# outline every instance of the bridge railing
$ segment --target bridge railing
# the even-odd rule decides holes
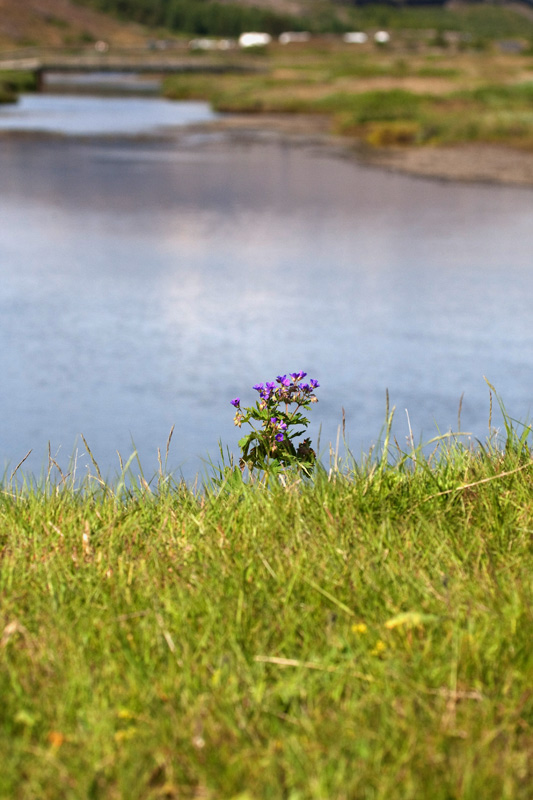
[[[28,48],[24,52],[18,51],[16,57],[6,57],[6,52],[0,51],[0,70],[27,70],[36,74],[39,90],[43,85],[43,75],[47,72],[111,72],[157,74],[164,74],[202,72],[214,73],[233,72],[254,72],[263,71],[264,67],[249,59],[241,51],[235,50],[220,52],[199,57],[186,50],[173,50],[157,51],[147,48],[114,49],[103,53],[87,48],[73,52],[65,49],[43,48]]]

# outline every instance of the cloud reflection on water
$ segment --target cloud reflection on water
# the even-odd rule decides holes
[[[229,399],[281,371],[304,368],[321,381],[320,403],[313,409],[314,433],[322,421],[325,441],[334,440],[344,405],[352,449],[369,448],[383,421],[385,388],[399,409],[399,436],[403,436],[403,409],[408,407],[414,429],[433,436],[435,419],[443,430],[455,424],[459,397],[465,391],[464,421],[481,436],[487,419],[488,395],[482,376],[487,373],[519,416],[529,410],[532,332],[530,320],[533,191],[529,190],[445,184],[383,173],[310,151],[273,144],[236,148],[217,141],[201,146],[184,143],[174,152],[169,144],[30,141],[0,141],[4,180],[0,202],[1,362],[4,389],[0,401],[0,441],[3,455],[13,462],[31,446],[44,457],[47,439],[69,453],[77,433],[83,432],[106,470],[116,463],[115,448],[127,456],[134,438],[149,472],[158,446],[163,447],[171,424],[176,423],[172,462],[191,476],[208,450],[216,455],[217,440],[236,442]]]

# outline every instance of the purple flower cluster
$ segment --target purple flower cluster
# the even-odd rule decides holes
[[[276,387],[275,382],[268,382],[265,384],[257,384],[252,387],[254,390],[258,391],[262,400],[269,401],[275,393]]]
[[[275,380],[257,384],[252,387],[259,395],[257,401],[249,407],[242,407],[240,398],[236,397],[230,401],[235,410],[234,424],[240,428],[246,422],[252,429],[239,442],[242,452],[240,463],[242,469],[247,468],[268,469],[270,464],[277,468],[288,466],[301,465],[308,470],[315,464],[316,456],[307,438],[295,446],[295,438],[301,436],[309,421],[301,411],[310,409],[310,404],[318,402],[314,392],[320,385],[314,378],[304,383],[307,373],[299,371],[277,376]]]
[[[260,398],[266,404],[273,402],[280,402],[291,403],[295,402],[302,403],[307,401],[316,402],[316,398],[312,394],[316,388],[319,388],[318,380],[312,379],[306,384],[299,383],[305,378],[308,373],[301,371],[288,374],[278,375],[275,382],[269,382],[254,385],[253,389],[259,392]]]
[[[318,402],[314,392],[319,386],[318,380],[310,379],[308,383],[301,383],[308,373],[301,371],[277,376],[275,381],[257,384],[252,388],[259,393],[260,399],[258,406],[258,410],[263,413],[267,409],[275,413],[280,403],[285,404],[285,412],[281,412],[285,419],[272,416],[265,421],[263,416],[263,427],[267,429],[277,443],[284,441],[288,425],[291,421],[291,416],[288,410],[289,405],[296,405],[296,410],[302,407],[307,408],[309,403]],[[237,397],[230,401],[236,409],[234,420],[235,425],[240,426],[254,416],[252,409],[241,410],[240,398]]]

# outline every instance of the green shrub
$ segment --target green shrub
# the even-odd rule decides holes
[[[0,80],[0,103],[12,103],[16,101],[17,95],[4,84]]]
[[[400,146],[412,145],[420,141],[421,131],[421,124],[415,121],[400,121],[390,122],[377,122],[370,125],[365,136],[365,142],[375,147]]]
[[[31,92],[37,90],[37,78],[34,72],[24,71],[17,71],[9,70],[9,71],[0,71],[0,85],[4,86],[6,90],[12,94],[16,94],[22,92]]]

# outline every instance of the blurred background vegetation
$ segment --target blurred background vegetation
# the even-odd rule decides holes
[[[452,30],[478,38],[522,36],[525,28],[533,32],[533,21],[517,12],[517,6],[533,13],[533,3],[516,4],[477,2],[445,3],[434,0],[428,3],[424,0],[380,3],[340,2],[333,0],[259,0],[255,2],[221,2],[210,0],[75,0],[79,4],[151,27],[161,27],[194,35],[237,36],[245,30],[260,30],[276,35],[285,30],[307,30],[314,33],[331,33],[347,31],[356,28],[432,29],[437,33]]]
[[[479,141],[533,148],[533,4],[474,2],[426,3],[343,3],[332,0],[137,0],[48,0],[45,13],[39,0],[26,0],[24,5],[11,3],[0,18],[0,48],[59,47],[93,52],[99,43],[112,54],[125,47],[140,51],[183,49],[196,37],[236,39],[243,31],[263,31],[273,35],[273,44],[266,48],[190,50],[199,65],[204,59],[240,67],[216,77],[197,72],[169,77],[163,82],[162,93],[173,99],[205,99],[219,112],[305,113],[330,118],[330,130],[373,146],[450,144]],[[12,101],[19,92],[33,88],[19,83],[32,77],[0,73],[0,101]],[[310,41],[283,46],[275,38],[283,31],[309,31]],[[342,32],[363,31],[369,35],[366,44],[343,43]],[[390,32],[389,42],[375,42],[373,34],[381,29]]]

